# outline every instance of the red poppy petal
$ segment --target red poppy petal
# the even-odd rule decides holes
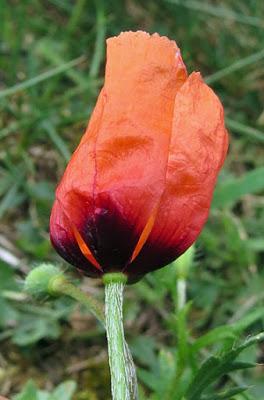
[[[128,274],[141,274],[168,264],[181,254],[195,241],[207,219],[214,187],[219,170],[223,163],[228,147],[228,139],[224,124],[223,108],[219,100],[212,90],[202,81],[199,73],[193,73],[179,91],[176,97],[171,142],[168,163],[166,189],[163,195],[153,230],[150,235],[147,242],[138,256],[127,269]]]
[[[126,222],[130,238],[125,238],[130,244],[130,250],[126,255],[128,261],[143,230],[164,189],[167,162],[175,95],[187,77],[186,71],[181,59],[179,51],[175,43],[157,35],[151,36],[143,32],[121,34],[118,38],[108,39],[106,77],[104,88],[106,99],[105,107],[100,129],[96,144],[96,168],[95,193],[107,193],[111,203]],[[123,247],[124,235],[117,235],[116,248]]]
[[[72,191],[75,192],[80,192],[91,196],[93,189],[96,172],[96,163],[95,150],[96,142],[100,126],[105,104],[105,96],[104,89],[102,89],[99,95],[96,105],[92,114],[85,133],[82,138],[77,148],[74,152],[67,166],[62,179],[56,191],[56,198],[59,198],[65,207],[67,207],[67,201],[65,201],[65,196]],[[74,211],[74,204],[70,211]]]
[[[107,59],[105,83],[88,128],[70,162],[57,192],[57,197],[96,259],[104,269],[125,266],[129,260],[144,229],[164,190],[175,96],[188,76],[176,43],[156,34],[150,35],[144,32],[128,32],[107,41]]]

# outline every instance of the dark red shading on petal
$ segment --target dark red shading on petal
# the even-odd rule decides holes
[[[166,184],[166,189],[163,195],[153,230],[143,248],[134,261],[127,267],[126,271],[129,276],[140,275],[163,266],[171,262],[181,254],[195,241],[207,219],[216,178],[225,158],[228,146],[228,137],[224,125],[224,119],[222,105],[211,89],[204,83],[198,73],[193,73],[181,88],[176,96],[172,132],[172,136],[169,154]]]
[[[95,249],[94,254],[100,264],[103,268],[105,272],[112,270],[120,270],[125,266],[137,241],[137,236],[135,232],[133,224],[124,211],[121,205],[115,199],[115,193],[110,193],[105,192],[97,195],[95,199],[95,210],[89,222],[90,227],[89,232],[93,232],[95,243]],[[86,240],[89,241],[89,239],[86,235]]]
[[[56,250],[60,255],[62,257],[71,264],[82,270],[84,270],[87,275],[91,277],[98,277],[103,274],[85,257],[81,251],[79,246],[73,234],[72,227],[69,223],[68,219],[62,211],[58,201],[55,201],[52,210],[50,221],[50,236],[51,242]]]

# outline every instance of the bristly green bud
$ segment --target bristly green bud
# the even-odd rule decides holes
[[[68,296],[86,306],[96,317],[104,327],[104,309],[100,302],[99,302],[91,296],[83,292],[76,286],[71,283],[59,268],[50,263],[43,263],[32,270],[25,279],[25,291],[32,296],[36,298],[45,300],[49,296]]]
[[[193,244],[188,250],[173,263],[175,265],[176,269],[177,278],[180,279],[187,279],[190,270],[193,264],[195,253],[195,247]]]
[[[55,279],[59,278],[61,279],[65,279],[60,269],[54,265],[50,263],[42,263],[31,271],[28,275],[25,280],[24,288],[27,293],[36,298],[46,298],[48,295],[53,296],[57,294],[52,289],[52,283]]]

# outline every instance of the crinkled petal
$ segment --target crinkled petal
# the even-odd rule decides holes
[[[213,192],[218,173],[225,158],[228,146],[228,138],[224,123],[223,109],[219,100],[212,90],[202,81],[199,73],[193,73],[179,91],[176,97],[175,102],[172,135],[169,153],[166,183],[166,188],[161,201],[153,229],[145,245],[133,263],[128,266],[127,271],[129,275],[140,275],[163,266],[171,262],[181,254],[195,241],[207,219]]]
[[[156,34],[150,35],[144,32],[127,32],[107,40],[107,59],[105,83],[87,130],[71,160],[56,194],[58,199],[84,239],[96,259],[104,270],[123,268],[129,261],[142,232],[159,201],[164,190],[175,97],[188,76],[176,43]]]

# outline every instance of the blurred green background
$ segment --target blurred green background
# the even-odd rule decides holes
[[[11,397],[24,390],[17,400],[52,399],[110,399],[105,334],[88,313],[69,299],[58,299],[52,302],[35,303],[22,292],[25,273],[40,261],[54,261],[66,267],[50,245],[48,235],[49,216],[55,188],[70,156],[80,139],[103,81],[105,54],[105,39],[122,31],[141,29],[166,35],[177,41],[189,71],[199,70],[221,98],[224,105],[231,140],[228,158],[219,180],[209,220],[197,243],[194,261],[188,278],[187,292],[192,304],[187,319],[188,343],[212,329],[227,324],[235,324],[240,338],[264,330],[264,168],[264,2],[260,0],[223,1],[169,0],[97,0],[0,0],[0,394]],[[142,390],[148,398],[163,399],[163,384],[174,361],[173,353],[178,344],[173,319],[176,290],[175,266],[171,266],[146,277],[143,281],[127,289],[125,302],[126,332],[138,369]],[[251,386],[247,394],[234,394],[233,399],[264,400],[264,368],[259,366],[251,370],[233,374],[231,379],[223,376],[218,384],[219,388],[234,383]],[[228,338],[231,328],[226,327],[222,333],[200,346],[198,356],[202,360],[218,348],[219,342]],[[255,345],[243,353],[244,361],[260,363],[264,361],[264,346]],[[103,299],[101,283],[84,278],[80,283],[87,292]],[[35,381],[24,387],[30,377]]]

